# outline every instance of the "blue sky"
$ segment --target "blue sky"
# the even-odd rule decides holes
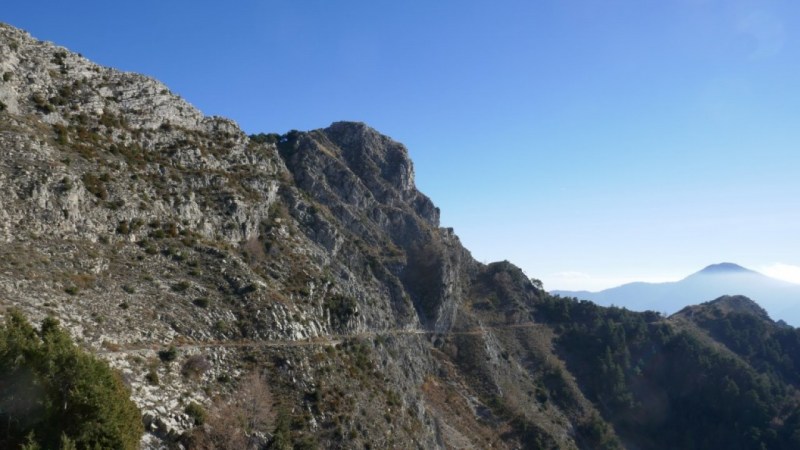
[[[452,226],[479,261],[510,260],[551,289],[598,289],[627,281],[677,279],[714,262],[729,261],[800,282],[800,49],[800,3],[791,1],[697,0],[410,1],[147,1],[19,2],[2,7],[0,20],[81,53],[101,64],[155,76],[207,114],[230,116],[248,132],[276,132],[323,127],[336,120],[361,120],[407,145],[415,163],[418,187],[441,207],[443,226]]]

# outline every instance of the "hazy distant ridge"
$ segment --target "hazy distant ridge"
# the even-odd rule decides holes
[[[615,305],[638,311],[651,310],[672,314],[686,306],[711,300],[724,295],[744,295],[757,301],[769,314],[773,320],[782,320],[794,326],[800,325],[800,285],[775,279],[733,263],[726,262],[711,265],[679,281],[659,283],[633,282],[597,292],[556,290],[551,292],[563,296],[590,300],[604,306]]]

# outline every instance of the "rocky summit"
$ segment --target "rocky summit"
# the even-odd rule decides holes
[[[103,359],[121,375],[145,422],[142,448],[703,448],[729,422],[684,425],[684,421],[705,410],[684,396],[705,400],[719,394],[716,380],[696,380],[673,390],[670,361],[679,361],[688,376],[705,367],[721,367],[742,393],[736,400],[744,409],[726,443],[788,443],[800,421],[789,399],[797,398],[792,357],[779,363],[788,374],[768,370],[727,349],[693,321],[596,306],[588,302],[551,296],[508,261],[484,265],[474,260],[451,229],[439,227],[439,209],[415,187],[413,165],[404,146],[362,123],[338,122],[320,130],[247,135],[230,119],[206,116],[154,79],[99,66],[55,44],[42,42],[11,26],[0,26],[0,312],[19,311],[35,323],[54,316],[81,347]],[[775,327],[767,318],[757,322],[770,333],[795,333],[794,329]],[[672,438],[656,439],[676,429],[684,430]]]

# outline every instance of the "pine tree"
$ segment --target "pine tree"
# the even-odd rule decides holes
[[[20,312],[12,311],[6,318],[5,325],[0,327],[0,422],[6,426],[0,427],[0,448],[60,448],[65,450],[77,448],[100,448],[137,449],[143,430],[140,412],[130,399],[128,390],[118,375],[106,363],[76,347],[67,333],[59,327],[58,322],[52,318],[45,319],[38,331],[31,326]]]

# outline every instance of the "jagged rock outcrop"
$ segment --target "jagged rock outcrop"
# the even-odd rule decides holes
[[[484,356],[501,365],[502,344],[484,321],[469,310],[474,281],[486,278],[487,268],[473,260],[451,229],[439,229],[439,210],[414,185],[413,167],[405,147],[361,123],[339,122],[321,130],[249,138],[230,120],[205,116],[153,79],[98,66],[78,55],[4,25],[0,29],[0,145],[4,154],[0,168],[0,236],[4,241],[0,288],[3,306],[20,308],[34,319],[56,314],[83,345],[94,349],[124,373],[152,433],[145,445],[173,439],[192,425],[183,408],[192,401],[213,408],[213,398],[226,395],[233,388],[220,380],[236,380],[248,370],[268,371],[283,409],[306,415],[303,429],[328,446],[340,440],[383,446],[449,447],[456,441],[482,448],[482,439],[497,439],[496,412],[484,405],[486,393],[501,394],[506,388],[475,390],[436,346],[450,348],[451,333],[479,343],[474,356],[462,350],[459,357],[466,363]],[[419,390],[426,384],[461,399],[467,415],[458,419]],[[187,377],[182,365],[203,359],[203,372]],[[566,446],[572,440],[568,426],[553,437]],[[386,417],[386,422],[365,424],[359,415]],[[441,371],[454,371],[451,378],[438,381]],[[480,440],[471,429],[482,421]],[[171,345],[178,357],[162,357]],[[494,384],[510,382],[501,376],[492,378]],[[503,438],[512,447],[520,436]]]
[[[361,123],[339,122],[321,130],[247,136],[230,119],[207,117],[153,79],[98,66],[79,56],[6,25],[0,26],[0,312],[17,307],[34,321],[56,315],[80,344],[101,356],[122,373],[148,429],[142,448],[160,448],[176,444],[199,448],[289,442],[300,448],[619,448],[625,442],[646,446],[667,421],[649,423],[644,437],[631,432],[630,419],[653,399],[642,395],[657,391],[668,402],[673,392],[646,385],[643,373],[659,377],[670,365],[647,355],[674,344],[703,346],[698,325],[652,313],[637,314],[551,296],[508,261],[485,265],[474,260],[451,229],[439,227],[439,210],[414,185],[413,166],[403,145]],[[788,403],[777,406],[765,424],[793,424]],[[750,382],[755,371],[747,367],[736,373]],[[200,409],[208,411],[206,424],[197,425]]]

